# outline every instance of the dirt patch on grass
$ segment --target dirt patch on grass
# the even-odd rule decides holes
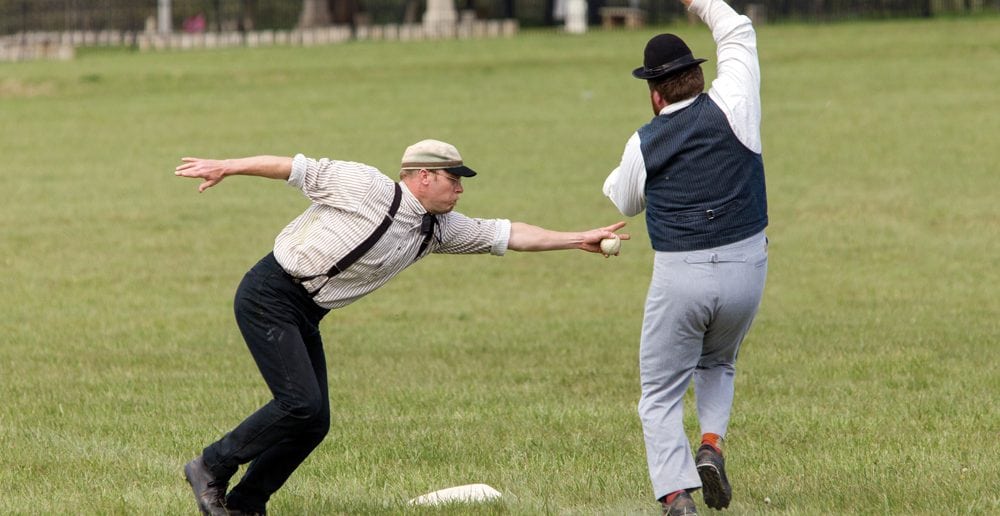
[[[0,98],[28,98],[51,95],[55,93],[57,88],[55,83],[51,81],[35,82],[28,82],[16,79],[7,78],[0,80]]]

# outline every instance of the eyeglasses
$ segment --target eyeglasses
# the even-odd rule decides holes
[[[455,187],[462,187],[461,177],[456,177],[442,170],[436,170],[434,171],[429,171],[429,172],[435,173],[444,177],[453,183]]]

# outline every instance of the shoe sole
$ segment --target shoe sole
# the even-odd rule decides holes
[[[731,500],[731,487],[724,481],[720,472],[713,464],[703,464],[696,467],[702,482],[703,496],[706,505],[714,509],[720,510],[728,507]]]
[[[195,488],[193,482],[191,478],[190,465],[186,464],[184,467],[185,479],[192,489],[195,499],[197,505],[202,514],[207,516],[211,514],[203,504],[201,500],[200,495]]]

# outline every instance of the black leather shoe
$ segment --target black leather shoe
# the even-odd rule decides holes
[[[237,509],[229,509],[228,516],[265,516],[265,513],[259,512],[249,511],[245,511]]]
[[[696,467],[702,482],[703,493],[705,504],[712,508],[721,510],[729,506],[732,496],[732,490],[725,472],[725,462],[723,456],[710,445],[703,445],[699,448],[696,458]]]
[[[696,516],[697,514],[695,503],[690,494],[685,491],[678,494],[670,504],[663,503],[663,514],[669,516]]]
[[[225,506],[225,495],[228,483],[226,480],[217,480],[205,467],[202,456],[198,456],[184,466],[186,481],[191,485],[198,507],[203,515],[216,516],[229,516]]]

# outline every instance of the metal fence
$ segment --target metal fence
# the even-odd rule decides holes
[[[0,0],[0,34],[46,31],[142,31],[155,30],[158,0]],[[798,21],[828,21],[848,19],[906,17],[922,17],[971,13],[1000,13],[1000,0],[732,0],[732,5],[741,12],[752,12],[767,22]],[[177,31],[198,31],[291,30],[299,24],[310,0],[171,0],[172,28]],[[419,23],[427,0],[311,0],[327,2],[325,14],[331,24],[390,24]],[[522,28],[562,25],[566,0],[455,0],[456,8],[467,15],[482,19],[516,19]],[[588,23],[592,25],[609,24],[608,8],[624,8],[641,14],[643,24],[665,24],[685,15],[683,7],[678,0],[588,0]]]

